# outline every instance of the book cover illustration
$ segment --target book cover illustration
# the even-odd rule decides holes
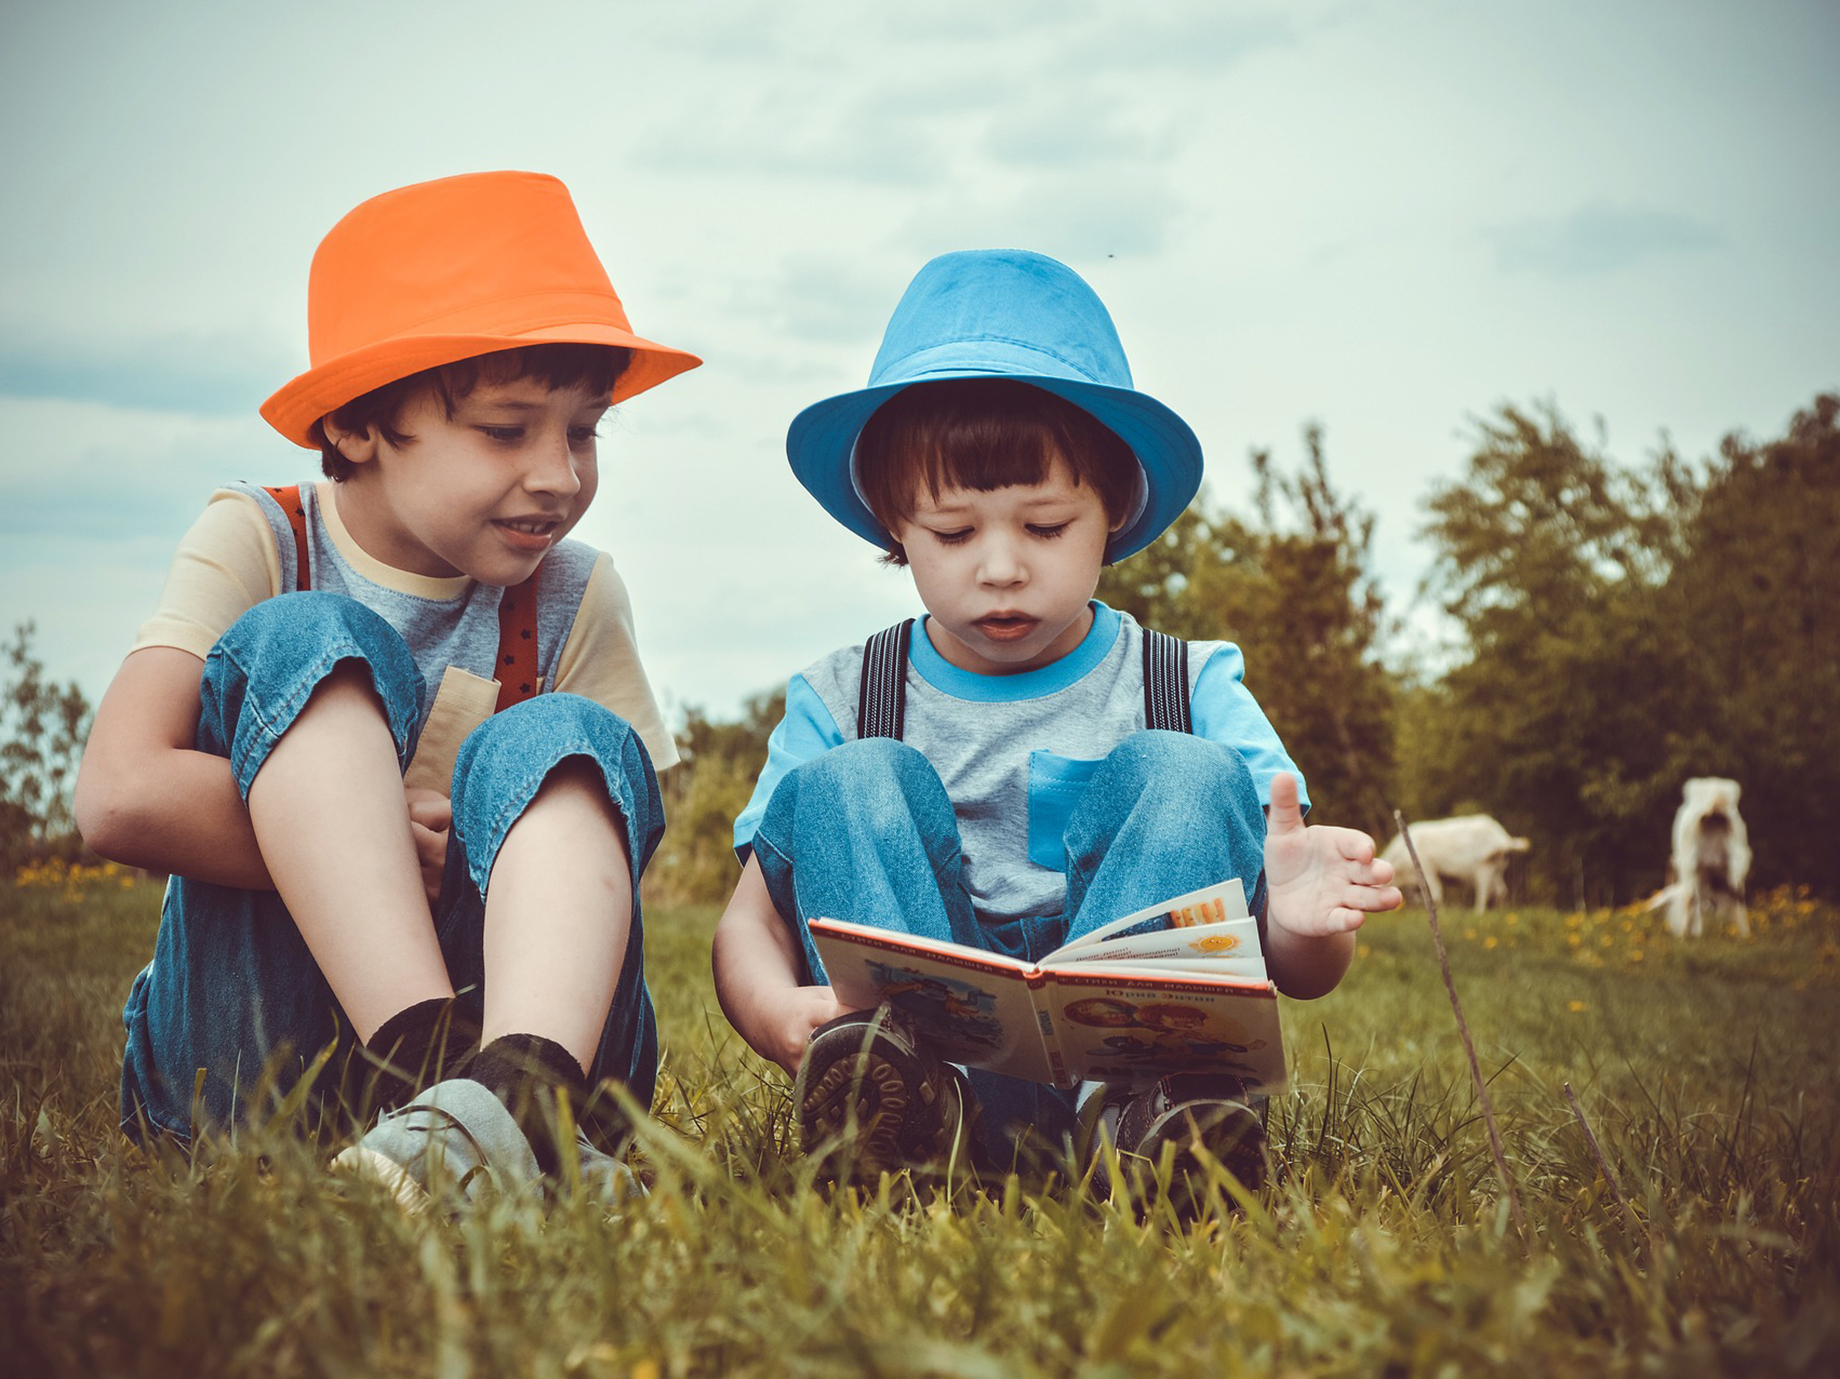
[[[996,1051],[1003,1046],[1002,1024],[996,1017],[997,993],[968,979],[943,976],[896,963],[870,960],[866,967],[882,1001],[910,1014],[924,1030],[946,1032],[945,1036],[956,1047]]]

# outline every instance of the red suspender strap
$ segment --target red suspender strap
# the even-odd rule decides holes
[[[497,676],[500,686],[495,712],[500,712],[538,694],[541,676],[536,633],[536,610],[539,569],[519,585],[505,588],[500,602]]]
[[[297,560],[296,590],[303,591],[311,589],[310,578],[306,521],[299,486],[268,487],[264,489],[281,507],[292,529]]]

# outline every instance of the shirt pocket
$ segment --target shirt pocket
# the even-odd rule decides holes
[[[1064,874],[1066,864],[1064,835],[1071,816],[1100,764],[1098,760],[1076,759],[1044,751],[1032,751],[1029,760],[1028,811],[1028,856],[1031,863]]]
[[[452,773],[458,751],[465,738],[494,712],[499,690],[498,682],[475,675],[449,664],[444,671],[443,678],[419,734],[415,754],[405,774],[404,785],[430,788],[451,795]]]

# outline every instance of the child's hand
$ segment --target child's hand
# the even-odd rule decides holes
[[[1391,884],[1394,869],[1387,861],[1376,859],[1373,839],[1357,829],[1304,825],[1295,778],[1285,773],[1273,777],[1264,856],[1268,891],[1267,922],[1300,936],[1315,937],[1348,933],[1360,927],[1367,913],[1391,910],[1402,905],[1402,893]]]
[[[452,815],[450,798],[430,788],[405,786],[404,790],[414,843],[426,893],[432,907],[439,902]]]
[[[776,1000],[769,1034],[772,1046],[758,1049],[794,1076],[812,1032],[825,1023],[846,1014],[849,1010],[828,986],[802,986],[786,989],[782,998]]]

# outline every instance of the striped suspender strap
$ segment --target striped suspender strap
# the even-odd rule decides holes
[[[500,687],[495,713],[538,694],[540,678],[536,628],[536,589],[539,570],[521,584],[504,589],[499,608],[499,639],[496,666]],[[311,589],[306,520],[299,486],[265,487],[265,491],[279,504],[292,529],[297,563],[296,590],[305,591]]]
[[[873,635],[866,644],[859,681],[858,738],[886,737],[901,740],[904,728],[905,678],[913,620],[908,620]]]
[[[311,589],[306,521],[299,485],[282,487],[268,487],[264,489],[280,506],[292,529],[297,565],[295,588],[298,592]]]
[[[1143,681],[1146,728],[1193,733],[1188,684],[1188,650],[1186,641],[1146,628],[1143,632]]]

